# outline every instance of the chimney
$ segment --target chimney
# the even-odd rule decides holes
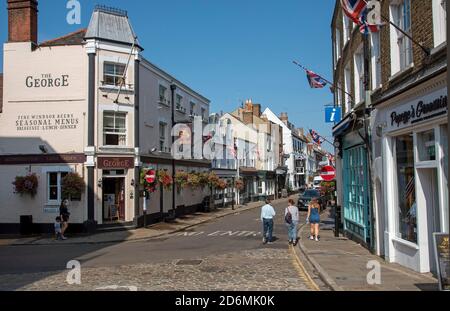
[[[261,115],[261,105],[259,104],[253,104],[253,115],[257,117],[260,117]]]
[[[38,15],[38,4],[37,0],[7,0],[8,8],[8,42],[31,42],[37,45],[38,33],[37,35]]]
[[[243,114],[243,123],[247,125],[249,124],[253,124],[253,112],[251,111],[244,111]]]
[[[287,124],[288,120],[288,114],[284,112],[280,114],[280,119],[283,123]]]

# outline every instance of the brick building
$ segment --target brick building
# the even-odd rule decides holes
[[[364,95],[364,54],[361,54],[362,37],[357,28],[352,28],[350,38],[347,43],[344,25],[348,25],[337,0],[332,24],[333,40],[333,56],[335,69],[334,82],[350,93],[351,97],[340,91],[335,91],[335,104],[342,107],[344,112],[343,120],[334,129],[334,135],[339,144],[338,168],[341,178],[340,199],[344,212],[344,228],[354,234],[352,227],[346,224],[352,221],[366,226],[371,248],[390,262],[396,262],[420,272],[436,272],[432,236],[432,232],[448,232],[448,134],[447,115],[446,0],[395,0],[390,1],[384,0],[381,4],[381,15],[386,17],[402,31],[390,24],[384,25],[379,33],[372,33],[369,38],[370,98]],[[349,129],[360,128],[360,145],[358,153],[349,152],[354,148],[348,144]],[[360,188],[359,179],[364,176],[364,184],[372,187]],[[363,174],[363,168],[370,168],[368,176]],[[364,120],[367,125],[369,135],[365,135]],[[358,203],[363,192],[363,204]],[[415,42],[403,34],[408,33]],[[364,102],[368,109],[364,115]]]

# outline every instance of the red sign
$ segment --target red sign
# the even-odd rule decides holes
[[[134,158],[130,157],[99,157],[98,160],[98,168],[101,169],[130,169],[134,167]]]
[[[156,178],[156,174],[155,170],[150,170],[146,173],[145,178],[145,179],[149,184],[154,183],[154,182]]]
[[[320,175],[323,179],[325,181],[329,182],[334,180],[336,175],[335,168],[331,166],[324,166],[321,171]]]

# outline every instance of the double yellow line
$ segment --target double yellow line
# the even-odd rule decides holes
[[[293,264],[300,276],[300,277],[304,279],[311,290],[317,291],[321,291],[319,287],[314,281],[306,270],[300,259],[298,257],[296,253],[295,254],[294,246],[290,245],[289,244],[289,249],[291,254],[293,258]]]

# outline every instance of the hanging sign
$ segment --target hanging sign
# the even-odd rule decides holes
[[[325,110],[325,122],[328,123],[337,123],[341,121],[342,111],[340,107],[326,107]]]

